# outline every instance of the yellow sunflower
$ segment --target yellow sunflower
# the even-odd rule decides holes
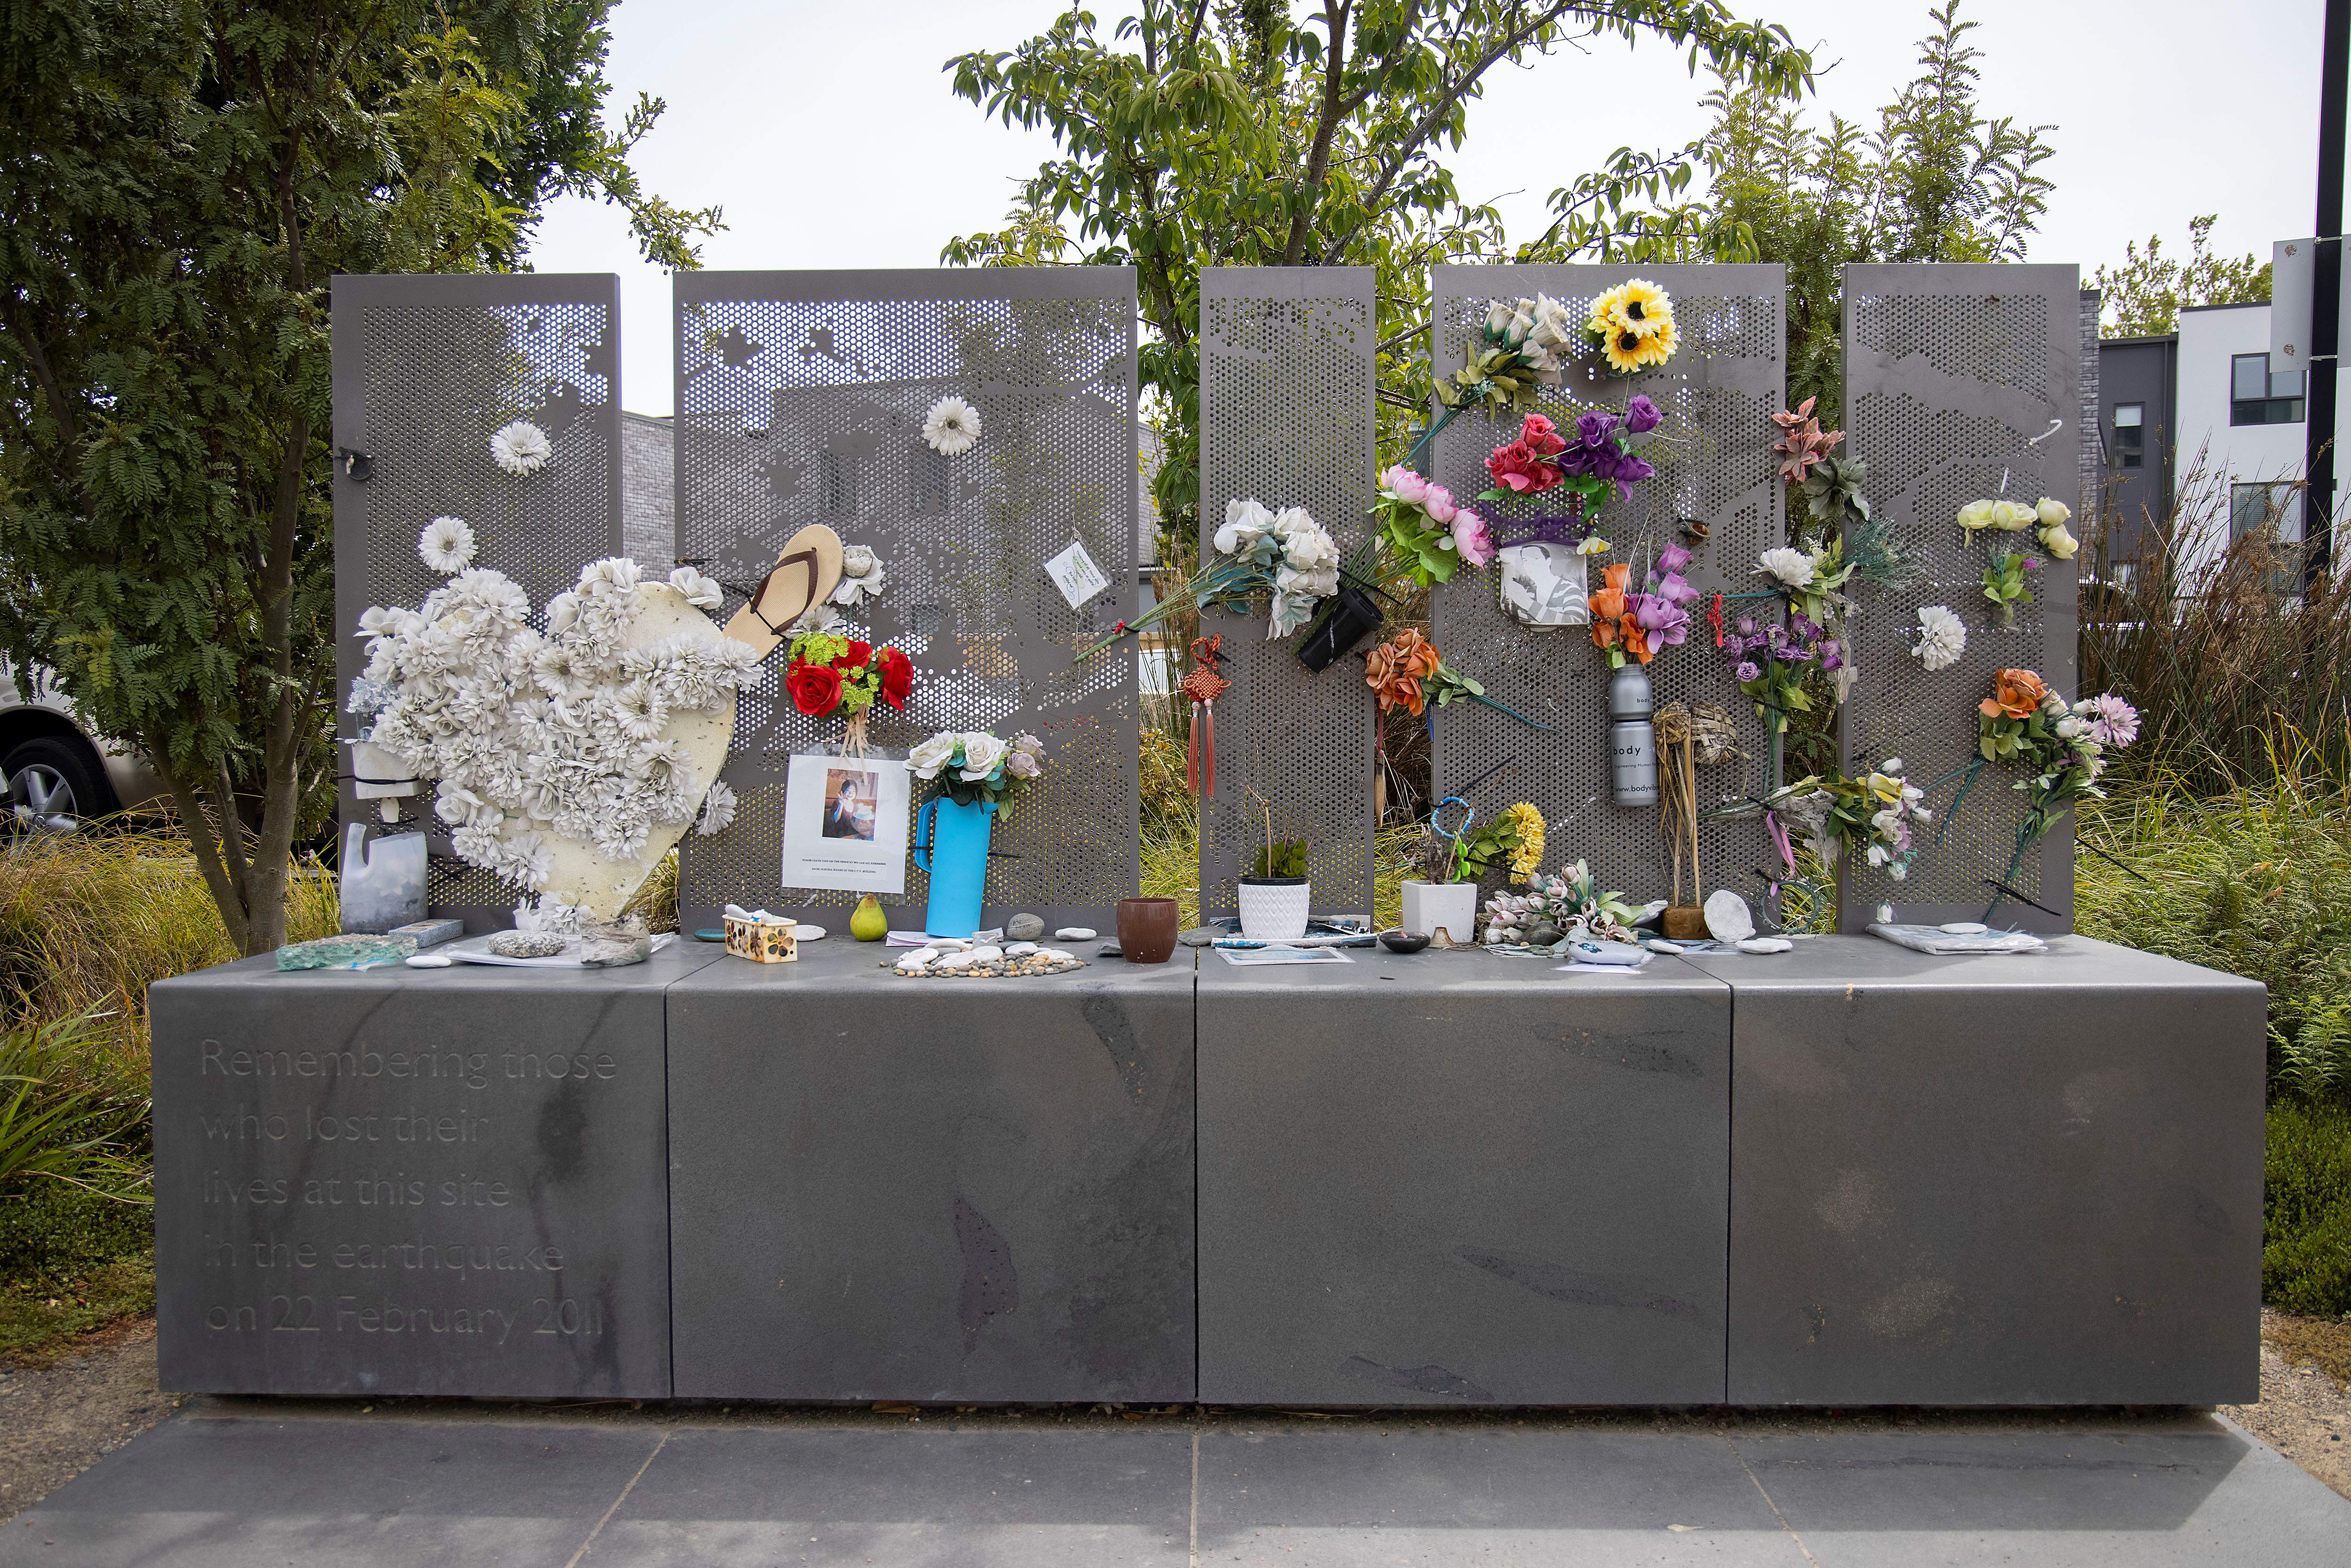
[[[1637,367],[1648,368],[1664,365],[1673,357],[1677,348],[1677,329],[1669,314],[1654,322],[1654,330],[1646,337],[1639,340],[1630,357]]]
[[[1642,369],[1648,361],[1642,357],[1655,340],[1646,340],[1624,328],[1611,325],[1600,337],[1601,350],[1610,370],[1619,374],[1632,374]]]
[[[1540,868],[1545,845],[1545,823],[1541,811],[1531,803],[1520,802],[1510,806],[1502,814],[1506,829],[1515,833],[1516,842],[1510,859],[1510,880],[1517,884],[1526,884]]]
[[[1672,326],[1672,308],[1670,298],[1663,289],[1646,280],[1634,279],[1611,291],[1612,316],[1618,326],[1646,339]]]

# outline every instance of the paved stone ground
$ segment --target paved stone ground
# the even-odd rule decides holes
[[[1297,1416],[949,1414],[490,1406],[397,1400],[376,1406],[199,1398],[0,1530],[0,1563],[245,1568],[270,1563],[533,1565],[1015,1564],[1782,1564],[1796,1568],[2006,1563],[2351,1565],[2351,1504],[2223,1418],[2200,1414],[1755,1416]]]

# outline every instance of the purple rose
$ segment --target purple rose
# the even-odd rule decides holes
[[[1800,612],[1792,616],[1789,631],[1791,635],[1800,642],[1810,643],[1818,638],[1822,631],[1821,627]]]
[[[1618,423],[1617,415],[1604,410],[1593,410],[1579,415],[1576,426],[1578,443],[1585,446],[1596,448],[1612,440]]]
[[[1752,636],[1756,631],[1756,623],[1751,617],[1741,616],[1737,622],[1737,630],[1743,636]]]
[[[1562,475],[1567,477],[1593,476],[1600,472],[1596,466],[1597,455],[1593,449],[1580,445],[1569,446],[1562,455],[1552,460]]]
[[[1740,684],[1750,684],[1761,678],[1761,672],[1759,666],[1752,662],[1742,661],[1734,671],[1735,679]]]
[[[1686,641],[1690,619],[1687,611],[1662,597],[1652,594],[1635,595],[1635,612],[1636,622],[1648,634],[1648,641],[1653,648],[1679,645]]]
[[[1614,472],[1610,476],[1616,482],[1619,501],[1629,498],[1629,484],[1654,476],[1655,469],[1646,459],[1631,453],[1620,453],[1614,465]]]
[[[1657,558],[1657,567],[1662,572],[1670,573],[1678,572],[1693,559],[1690,552],[1677,543],[1669,542],[1661,549]]]
[[[1629,434],[1645,434],[1657,426],[1662,417],[1660,411],[1646,394],[1635,394],[1628,403],[1624,425]]]
[[[1824,639],[1817,644],[1817,652],[1822,667],[1825,671],[1833,672],[1842,667],[1844,661],[1840,642],[1835,639]]]

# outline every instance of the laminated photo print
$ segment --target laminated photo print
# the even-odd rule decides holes
[[[817,750],[789,758],[781,853],[781,883],[786,888],[904,894],[911,779],[905,760],[873,755],[857,757]]]
[[[1562,542],[1534,542],[1504,547],[1497,555],[1499,599],[1504,611],[1521,624],[1539,627],[1583,627],[1591,622],[1585,558],[1573,545]]]

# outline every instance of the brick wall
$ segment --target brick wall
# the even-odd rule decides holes
[[[675,562],[671,421],[622,411],[621,417],[622,451],[622,527],[623,553],[637,561],[650,575],[665,577]]]

